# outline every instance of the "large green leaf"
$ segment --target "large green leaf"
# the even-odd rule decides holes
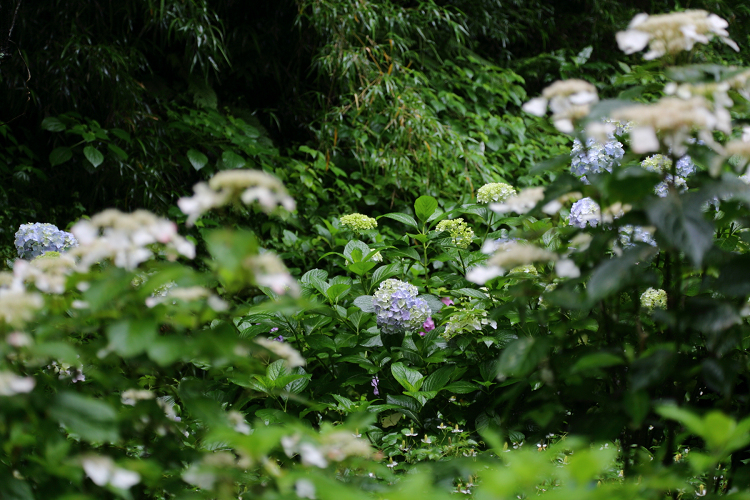
[[[92,146],[86,146],[83,150],[84,155],[88,160],[95,168],[102,164],[104,160],[104,156],[99,150]]]
[[[414,218],[406,214],[400,213],[388,213],[390,214],[385,214],[377,218],[385,217],[390,218],[396,220],[416,229],[418,229],[418,225]]]
[[[626,251],[620,256],[605,261],[594,270],[587,286],[588,303],[591,304],[605,298],[631,284],[635,278],[643,272],[646,266],[638,264],[648,261],[657,251],[654,247],[644,245],[640,245]]]
[[[703,261],[703,257],[713,244],[714,225],[706,220],[699,197],[690,194],[680,195],[670,192],[666,197],[656,199],[647,204],[646,210],[652,224],[657,227],[659,235],[665,240],[676,250],[685,253],[696,267],[700,267]]]
[[[42,129],[47,130],[53,132],[63,132],[66,128],[65,124],[57,118],[53,117],[47,117],[42,121],[41,125]]]
[[[391,371],[397,381],[408,391],[414,392],[419,391],[423,383],[424,376],[417,371],[407,367],[402,363],[398,362],[392,364]]]
[[[193,168],[197,171],[201,170],[208,162],[208,157],[202,153],[194,149],[189,149],[187,153],[187,157]]]
[[[115,409],[102,401],[71,392],[62,392],[53,398],[50,404],[49,412],[52,418],[64,425],[72,432],[79,435],[83,440],[95,442],[116,442],[119,437],[117,426]]]
[[[49,158],[50,163],[53,167],[69,161],[73,155],[72,150],[68,147],[57,147],[50,153]]]
[[[438,202],[434,197],[430,196],[420,196],[415,202],[414,206],[416,217],[423,221],[427,221],[430,216],[434,213],[438,206]]]
[[[425,378],[421,388],[424,391],[438,391],[444,388],[449,381],[455,369],[455,365],[447,365],[440,368]]]
[[[132,319],[130,320],[122,320],[110,325],[107,331],[107,336],[109,340],[109,348],[118,354],[124,357],[131,357],[140,354],[150,347],[157,335],[157,322],[153,319]]]

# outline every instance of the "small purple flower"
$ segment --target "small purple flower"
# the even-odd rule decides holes
[[[284,338],[283,335],[280,335],[272,340],[279,342],[284,342]]]
[[[443,297],[439,300],[441,300],[445,306],[450,306],[454,305],[454,303],[451,298],[447,297]]]
[[[423,329],[424,330],[419,332],[420,336],[424,336],[426,333],[435,329],[435,325],[434,321],[431,316],[427,318],[427,320],[422,324]]]
[[[277,327],[273,327],[270,331],[269,333],[272,333],[277,331],[280,329]]]
[[[373,387],[373,394],[376,396],[380,395],[379,394],[378,383],[379,385],[379,378],[376,376],[372,378],[371,384]]]

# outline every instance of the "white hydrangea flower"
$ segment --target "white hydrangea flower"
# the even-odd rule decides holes
[[[32,391],[36,385],[34,377],[21,377],[10,371],[0,371],[0,396],[12,396],[17,394],[28,393]]]
[[[641,306],[649,311],[649,312],[655,309],[667,309],[667,295],[665,290],[661,289],[648,288],[640,297]]]
[[[81,459],[82,466],[88,477],[98,486],[111,486],[115,488],[126,490],[139,483],[142,477],[137,472],[118,467],[110,457],[95,455],[87,455]]]
[[[617,33],[616,38],[619,48],[627,54],[631,54],[642,50],[648,46],[649,50],[643,57],[647,60],[652,60],[667,54],[673,54],[691,50],[696,43],[708,44],[711,38],[717,37],[735,50],[739,51],[737,44],[729,38],[729,33],[725,30],[728,25],[727,21],[716,15],[702,10],[689,10],[681,12],[677,12],[650,16],[644,13],[635,16],[626,30]]]
[[[492,202],[501,203],[511,196],[516,195],[516,190],[511,185],[504,183],[488,183],[479,188],[477,192],[477,201],[480,203],[488,203]]]
[[[132,213],[124,213],[114,209],[108,209],[96,215],[89,220],[82,220],[75,224],[71,230],[81,245],[68,253],[80,259],[79,270],[86,273],[91,265],[105,259],[111,259],[117,267],[133,270],[143,262],[153,257],[153,253],[149,246],[155,244],[164,244],[166,250],[172,254],[179,254],[192,259],[195,255],[195,246],[178,234],[176,225],[167,219],[161,218],[146,210],[138,210]]]
[[[137,389],[129,389],[121,392],[121,403],[124,405],[135,406],[138,401],[146,400],[150,400],[156,398],[153,392],[149,390]]]
[[[37,293],[28,292],[21,286],[13,286],[9,288],[0,288],[0,320],[11,326],[20,327],[25,323],[32,320],[36,311],[43,307],[44,301],[41,295]]]
[[[76,270],[76,261],[70,254],[61,254],[54,256],[48,253],[31,261],[17,260],[14,262],[13,271],[15,276],[19,281],[27,283],[33,283],[39,291],[50,293],[61,294],[65,292],[66,278]]]
[[[465,223],[463,218],[458,218],[451,220],[446,219],[439,222],[436,228],[436,232],[449,232],[454,245],[460,248],[468,248],[474,237],[474,231]]]
[[[251,256],[245,259],[244,266],[252,272],[257,285],[268,287],[275,293],[280,295],[287,294],[294,296],[299,296],[300,290],[299,283],[291,275],[281,259],[277,255],[270,252],[265,252],[258,255]]]
[[[290,212],[296,210],[296,205],[281,181],[276,177],[263,171],[238,169],[218,172],[206,183],[201,182],[194,186],[194,196],[189,198],[185,197],[178,200],[178,206],[188,217],[186,224],[191,227],[199,217],[208,211],[238,201],[248,205],[257,202],[265,212],[271,212],[281,205]]]
[[[360,232],[376,228],[378,224],[376,219],[367,216],[359,213],[355,213],[351,214],[345,215],[340,218],[340,222],[346,227],[356,232]]]
[[[544,199],[544,187],[534,187],[521,190],[517,195],[511,196],[502,203],[492,203],[488,208],[499,214],[503,214],[513,212],[520,214],[525,214],[537,205],[536,204]]]
[[[260,337],[256,337],[254,341],[261,346],[270,351],[279,357],[285,360],[285,364],[290,368],[306,365],[305,359],[300,354],[300,353],[288,344],[284,342],[278,342],[268,339]]]
[[[537,116],[544,116],[548,107],[553,113],[553,123],[558,130],[565,133],[574,133],[574,122],[588,115],[590,110],[590,106],[598,102],[598,96],[596,88],[590,83],[580,79],[570,79],[562,81],[557,81],[543,90],[542,97],[535,98],[523,105],[523,110]]]

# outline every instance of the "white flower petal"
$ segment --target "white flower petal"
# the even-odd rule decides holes
[[[578,278],[581,274],[580,270],[571,259],[563,259],[556,262],[555,266],[555,270],[556,274],[560,277],[567,278]]]
[[[547,106],[547,99],[542,97],[538,97],[530,100],[523,105],[522,109],[526,112],[536,116],[543,116],[546,114]]]
[[[651,152],[657,152],[659,149],[659,141],[653,128],[646,126],[638,126],[632,128],[630,132],[631,147],[634,153],[641,154]]]
[[[636,30],[630,29],[616,33],[616,38],[619,48],[626,54],[632,54],[641,51],[647,46],[651,36],[647,33]]]

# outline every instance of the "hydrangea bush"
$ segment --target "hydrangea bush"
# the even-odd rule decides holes
[[[19,257],[23,259],[33,259],[42,255],[46,252],[52,251],[57,252],[63,252],[78,245],[78,242],[73,234],[59,230],[54,224],[40,223],[30,223],[21,225],[15,235],[15,244],[17,251]]]

